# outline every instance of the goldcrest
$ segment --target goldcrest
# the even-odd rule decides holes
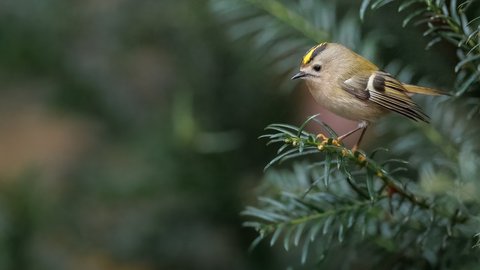
[[[301,63],[300,72],[293,76],[291,80],[300,79],[305,80],[307,86],[317,103],[334,113],[345,118],[360,122],[357,128],[337,138],[341,140],[357,131],[362,130],[360,137],[354,147],[355,150],[361,141],[368,125],[389,112],[393,111],[416,121],[423,121],[428,123],[429,118],[411,98],[411,94],[440,95],[445,94],[435,89],[402,83],[388,73],[380,71],[378,67],[366,59],[340,44],[332,43],[321,43],[308,51],[304,56]]]

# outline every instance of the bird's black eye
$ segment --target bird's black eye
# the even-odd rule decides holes
[[[319,64],[313,66],[313,70],[316,70],[314,71],[319,72],[321,69],[321,65],[317,65]]]

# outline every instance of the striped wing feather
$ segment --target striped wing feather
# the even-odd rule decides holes
[[[428,123],[430,118],[423,112],[419,106],[415,104],[408,94],[408,92],[402,84],[388,73],[377,71],[372,74],[368,77],[364,76],[355,76],[342,83],[342,89],[362,100],[368,100],[389,110],[396,112],[416,121],[420,120]]]

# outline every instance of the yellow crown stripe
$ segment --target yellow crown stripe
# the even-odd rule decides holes
[[[305,64],[309,63],[311,61],[312,55],[314,51],[317,47],[318,45],[312,48],[307,52],[303,58],[303,59],[302,63]]]
[[[312,59],[314,55],[315,50],[321,46],[325,45],[327,43],[322,43],[313,47],[307,52],[303,58],[302,62],[304,65],[309,63]]]

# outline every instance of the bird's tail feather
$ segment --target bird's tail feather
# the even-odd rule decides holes
[[[450,95],[450,94],[443,91],[438,90],[426,87],[424,87],[413,85],[404,84],[403,86],[404,86],[407,91],[408,92],[412,94],[434,95]]]

